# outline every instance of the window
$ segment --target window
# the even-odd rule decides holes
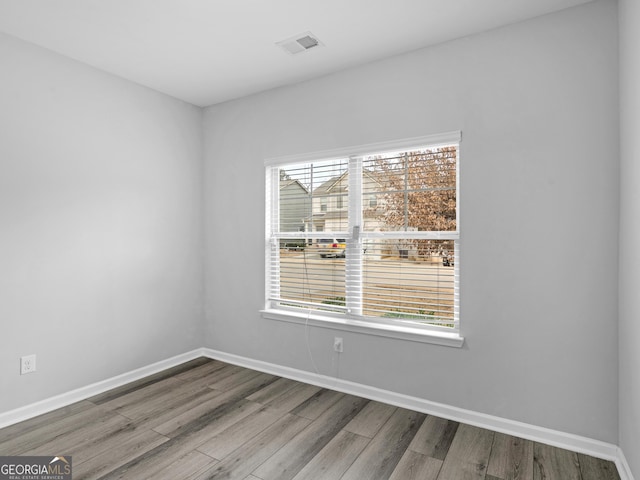
[[[413,335],[430,342],[429,338],[454,338],[452,342],[435,342],[459,346],[459,253],[458,170],[460,132],[449,134],[312,155],[302,158],[268,160],[266,171],[267,183],[266,316],[329,322],[346,329],[393,336]],[[283,249],[281,245],[297,243],[306,247],[294,251]]]

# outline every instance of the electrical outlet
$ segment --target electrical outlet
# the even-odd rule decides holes
[[[36,356],[34,353],[33,355],[29,355],[21,357],[20,362],[20,371],[21,375],[31,373],[36,371]]]
[[[344,352],[343,351],[343,338],[339,337],[335,337],[334,340],[334,351],[340,353]]]

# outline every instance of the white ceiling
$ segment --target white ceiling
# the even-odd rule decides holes
[[[211,0],[0,0],[0,31],[49,49],[103,70],[199,106],[205,106],[283,85],[298,82],[360,64],[584,3],[591,0]],[[276,46],[277,42],[307,31],[313,32],[325,45],[292,57]]]

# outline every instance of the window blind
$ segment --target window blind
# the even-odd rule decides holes
[[[439,329],[459,329],[458,144],[452,143],[396,151],[267,166],[267,239],[269,246],[266,262],[268,308],[336,315],[395,325],[408,325]]]

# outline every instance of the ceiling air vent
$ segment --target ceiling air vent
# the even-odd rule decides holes
[[[318,38],[314,36],[311,32],[305,32],[288,39],[275,43],[290,54],[298,54],[319,46],[323,45]]]

